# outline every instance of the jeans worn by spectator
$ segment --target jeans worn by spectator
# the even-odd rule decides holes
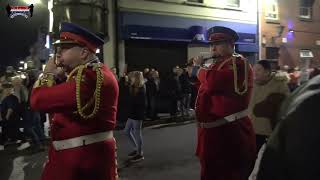
[[[130,144],[131,144],[134,149],[135,150],[137,151],[139,155],[143,155],[143,142],[142,131],[142,127],[143,121],[141,120],[136,120],[129,118],[128,118],[125,129],[124,130],[125,134],[128,136]]]
[[[189,112],[190,108],[191,94],[183,94],[181,99],[178,102],[178,108],[181,112],[182,117],[188,116],[187,117],[191,116],[190,115]]]

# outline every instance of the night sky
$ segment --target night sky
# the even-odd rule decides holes
[[[8,3],[13,6],[18,5],[31,5],[26,3],[22,0],[0,0],[0,40],[1,38],[0,47],[0,61],[1,71],[5,66],[10,65],[17,67],[20,60],[22,60],[29,55],[29,49],[32,44],[37,40],[37,32],[38,28],[42,25],[48,26],[49,16],[47,8],[47,0],[42,0],[43,5],[34,4],[34,10],[33,17],[27,19],[21,16],[18,16],[13,19],[8,17],[5,9]]]

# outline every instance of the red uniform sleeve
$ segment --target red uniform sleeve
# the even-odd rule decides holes
[[[76,106],[76,99],[75,95],[76,89],[76,85],[74,81],[70,82],[61,84],[51,87],[41,87],[35,88],[32,90],[31,99],[30,101],[32,109],[45,112],[51,112],[70,111],[75,110]]]
[[[206,80],[206,75],[208,70],[203,68],[201,68],[200,70],[199,68],[198,79],[200,82],[200,83],[204,83]]]
[[[37,87],[32,90],[31,99],[30,101],[32,109],[45,112],[72,112],[76,110],[76,84],[75,80],[70,80],[72,81],[49,87]],[[90,97],[91,97],[93,93],[94,87],[90,88],[91,86],[86,82],[81,82],[81,99],[82,103],[87,102]]]

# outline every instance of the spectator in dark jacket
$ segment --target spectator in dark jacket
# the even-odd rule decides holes
[[[177,75],[179,67],[177,66],[173,68],[173,71],[170,77],[169,76],[168,85],[168,92],[170,99],[170,114],[172,119],[176,118],[177,114],[177,104],[179,99],[181,99],[181,87],[179,82],[178,73]]]
[[[190,108],[191,94],[191,90],[192,86],[190,81],[189,80],[188,75],[183,69],[179,68],[178,71],[179,82],[180,84],[181,89],[180,94],[181,92],[181,97],[178,101],[178,106],[181,112],[182,119],[183,118],[188,117],[190,116],[189,112]]]
[[[190,83],[191,83],[191,96],[190,105],[191,109],[195,109],[195,104],[198,93],[198,90],[200,86],[200,80],[199,82],[198,78],[191,76],[191,74],[188,74],[188,78]],[[194,62],[195,58],[191,58],[186,65],[187,67],[187,71],[188,73],[188,69],[192,69],[193,65],[193,60]]]
[[[7,83],[3,83],[5,84],[2,84],[3,92],[3,96],[4,96],[1,103],[1,125],[3,130],[2,133],[2,143],[3,143],[8,140],[10,140],[14,142],[18,140],[25,140],[25,138],[22,133],[19,129],[22,125],[21,120],[20,122],[19,102],[18,98],[14,95],[13,94],[13,88],[12,84]]]
[[[134,149],[134,151],[129,154],[129,157],[131,157],[130,161],[132,162],[136,162],[140,161],[144,159],[143,152],[143,145],[142,128],[145,112],[145,104],[146,92],[145,88],[143,75],[142,72],[136,71],[133,72],[129,74],[130,83],[129,90],[130,90],[129,97],[129,117],[126,124],[125,130],[124,130],[129,139],[130,142]]]
[[[127,75],[123,75],[119,80],[119,95],[118,102],[117,121],[117,125],[119,128],[123,128],[125,125],[126,120],[127,122],[129,111],[129,80]]]
[[[160,82],[158,73],[157,71],[153,71],[148,74],[149,75],[148,80],[145,85],[146,85],[147,101],[148,106],[149,104],[147,111],[148,112],[147,116],[153,120],[155,120],[159,118],[157,115],[157,110],[156,106],[157,94],[158,96]]]

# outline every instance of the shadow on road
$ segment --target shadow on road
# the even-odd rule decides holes
[[[14,155],[4,151],[0,151],[0,171],[1,179],[6,180],[8,180],[10,176],[12,171],[13,171],[13,160],[15,156]]]
[[[43,163],[44,162],[46,157],[44,154],[48,152],[33,152],[29,149],[18,150],[16,149],[20,146],[18,144],[16,145],[11,145],[4,150],[5,151],[0,151],[0,172],[1,180],[39,180],[42,171]]]
[[[41,174],[44,164],[46,160],[46,156],[47,152],[40,152],[42,153],[38,153],[31,155],[33,156],[26,156],[24,160],[24,161],[26,164],[23,169],[24,171],[25,176],[24,180],[40,180]],[[38,156],[39,157],[34,157],[34,156]]]

